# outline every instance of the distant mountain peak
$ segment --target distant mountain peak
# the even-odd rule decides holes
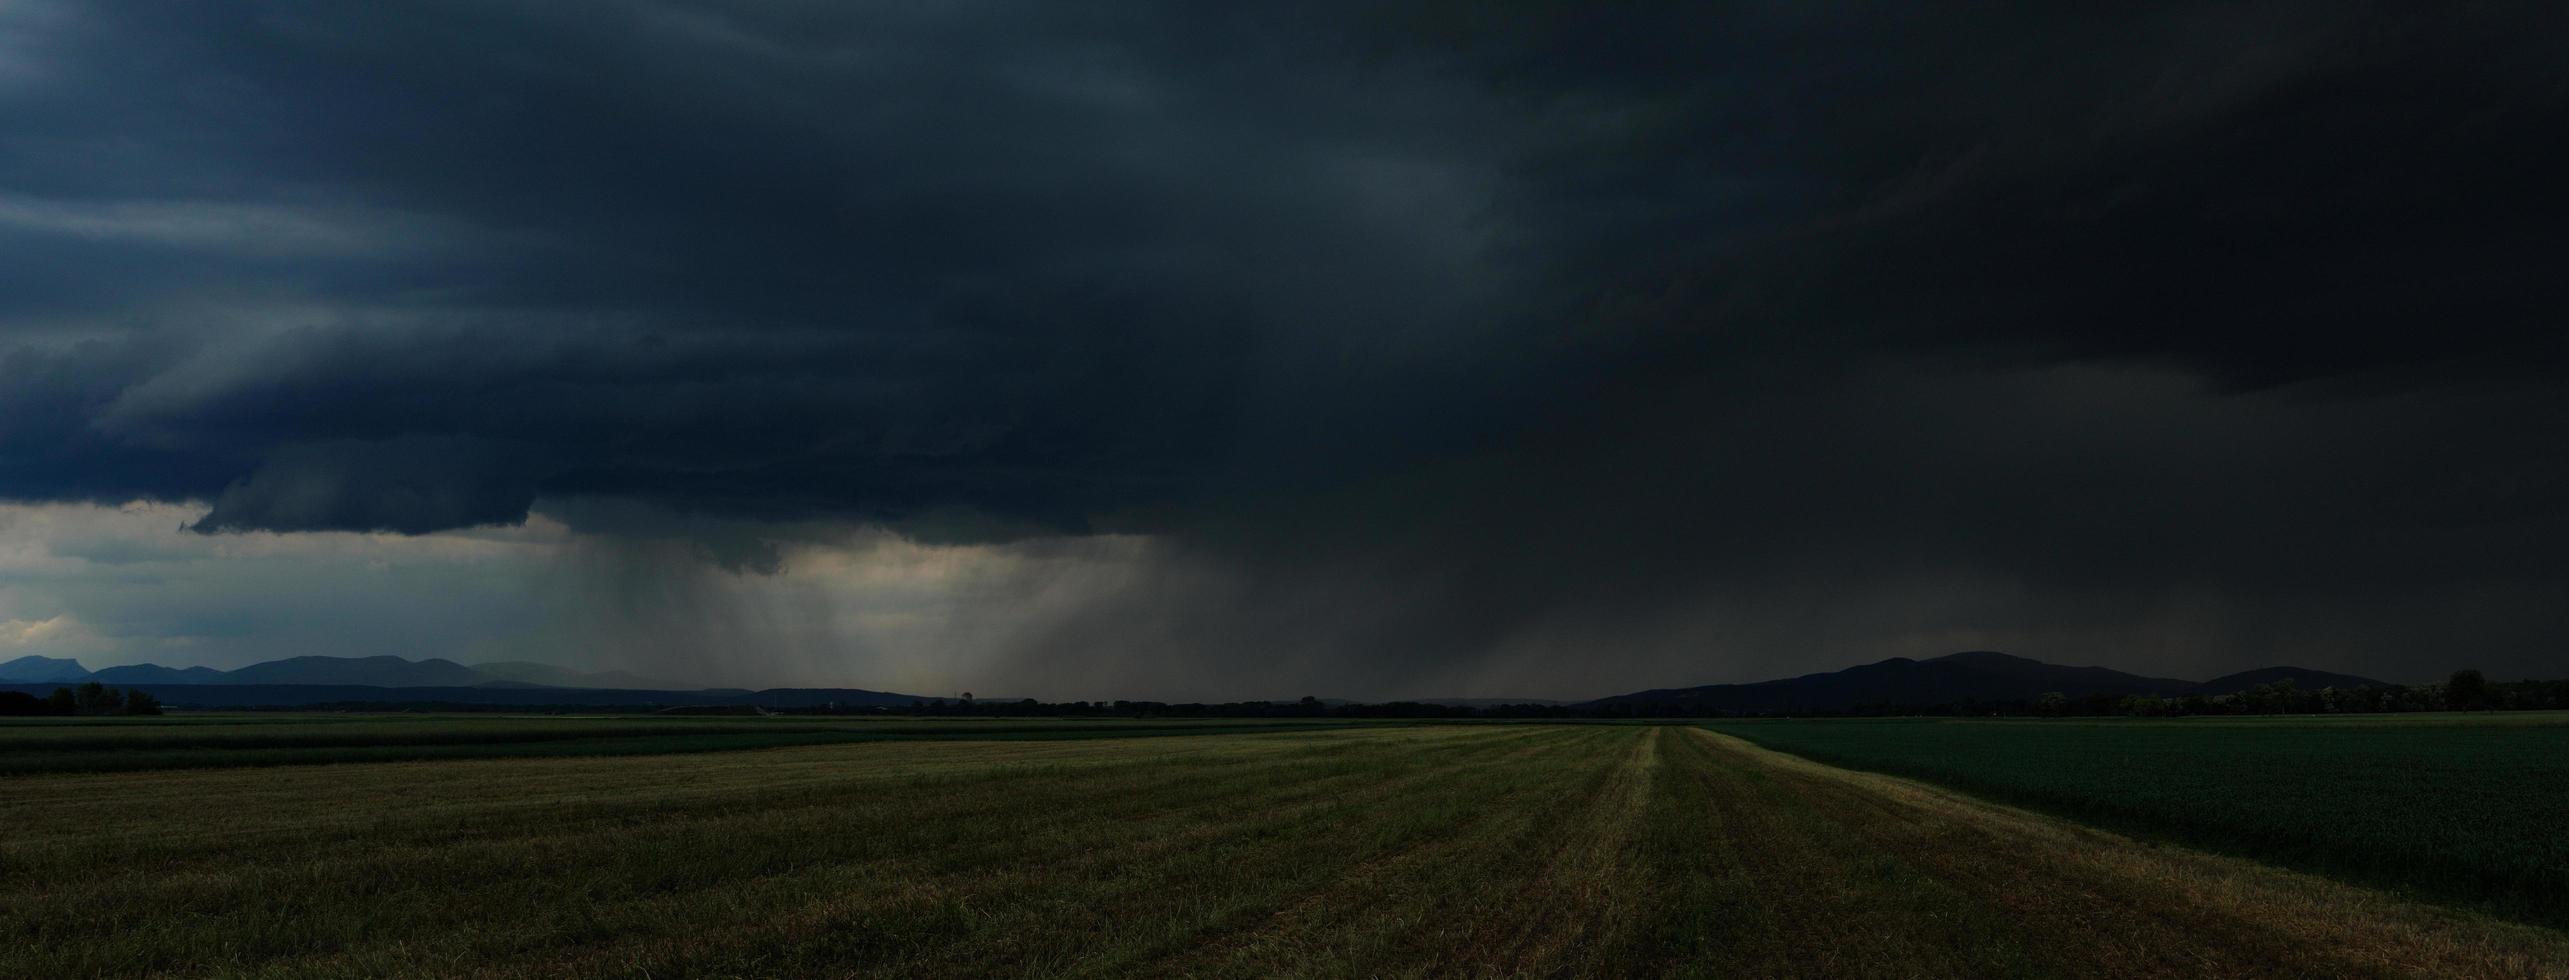
[[[2051,666],[2035,659],[1996,651],[1978,650],[1958,652],[1928,659],[1924,662],[1944,662],[1964,664],[2016,665],[2033,664]]]
[[[224,673],[220,684],[320,684],[404,687],[473,686],[493,679],[454,662],[437,658],[415,661],[396,656],[339,657],[307,655],[257,663]]]
[[[74,659],[28,655],[0,663],[0,683],[45,683],[86,680],[93,673]]]
[[[138,664],[103,668],[93,674],[93,678],[103,683],[126,685],[141,684],[215,684],[224,682],[225,672],[202,666],[173,668],[150,663]]]
[[[683,691],[691,687],[620,671],[587,672],[532,662],[495,662],[468,666],[446,658],[410,659],[394,655],[345,656],[300,655],[246,665],[229,671],[201,666],[177,668],[148,663],[109,667],[93,672],[70,659],[28,656],[0,663],[0,683],[37,684],[77,682],[91,679],[118,685],[293,685],[456,688],[494,686]]]

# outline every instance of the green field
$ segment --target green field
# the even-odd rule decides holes
[[[2554,925],[2569,923],[2569,712],[2439,715],[2162,719],[1957,720],[1943,719],[1747,721],[1710,726],[1761,745],[1833,764],[1917,778],[2103,826],[2154,835],[2459,902]]]
[[[99,771],[0,775],[0,977],[743,976],[2569,976],[2569,938],[2553,930],[2252,862],[2118,835],[1904,779],[1826,766],[1698,727],[1671,725],[1238,725],[1110,722],[849,722],[283,716],[0,727],[10,753],[88,758]],[[741,748],[722,739],[808,731],[864,739],[769,749],[285,764],[393,738],[427,747],[600,744],[622,739],[690,738],[692,749]],[[187,768],[135,769],[131,759],[167,756]]]

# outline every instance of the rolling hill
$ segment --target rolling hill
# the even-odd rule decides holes
[[[2230,674],[2192,686],[2185,693],[2209,696],[2238,693],[2261,685],[2288,680],[2301,690],[2317,690],[2330,687],[2347,688],[2371,686],[2376,687],[2388,686],[2385,682],[2357,676],[2289,666],[2276,666]]]
[[[1651,690],[1598,699],[1590,704],[1680,704],[1706,710],[1745,714],[1772,714],[1838,712],[1873,705],[1922,706],[1963,703],[2030,700],[2050,691],[2076,697],[2100,694],[2179,695],[2197,686],[2194,682],[2137,675],[2099,667],[2063,666],[1996,652],[1973,651],[1921,660],[1899,657],[1837,671],[1762,682]]]
[[[827,706],[896,708],[939,699],[859,689],[782,689],[755,691],[664,691],[558,688],[527,685],[452,687],[389,687],[365,685],[287,684],[143,684],[127,685],[132,689],[148,692],[171,708],[202,709],[292,708],[309,706],[437,708],[456,706],[555,708],[655,708],[685,705],[754,705],[772,710]],[[53,684],[0,683],[0,689],[42,698]]]
[[[202,666],[175,668],[146,663],[142,664],[104,668],[91,674],[90,679],[113,685],[158,684],[224,684],[225,672]]]
[[[254,664],[224,673],[222,683],[272,685],[356,685],[390,687],[468,687],[490,683],[495,679],[449,660],[431,658],[420,662],[393,656],[350,658],[318,656],[303,656]]]
[[[395,656],[350,657],[304,656],[256,663],[229,671],[201,666],[177,668],[148,663],[105,668],[92,672],[73,659],[31,656],[0,663],[0,684],[70,683],[89,680],[116,685],[170,685],[347,686],[460,688],[498,686],[630,690],[690,690],[688,686],[617,671],[583,672],[535,662],[494,662],[467,666],[446,659],[410,660]]]
[[[912,695],[856,689],[689,690],[623,672],[581,672],[530,662],[502,662],[468,666],[442,659],[415,661],[393,656],[355,658],[308,656],[268,661],[228,671],[204,667],[174,668],[151,664],[111,667],[92,672],[73,660],[30,656],[0,663],[0,688],[41,697],[53,686],[90,680],[145,691],[174,708],[240,708],[354,704],[645,707],[692,705],[751,704],[778,710],[821,706],[902,707],[923,699]]]

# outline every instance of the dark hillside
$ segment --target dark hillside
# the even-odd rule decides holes
[[[2208,696],[2239,693],[2263,685],[2288,680],[2298,688],[2313,691],[2331,687],[2342,689],[2364,687],[2384,688],[2394,686],[2382,681],[2352,675],[2288,666],[2276,666],[2240,672],[2213,679],[2193,686],[2184,693]]]
[[[2026,701],[2054,691],[2075,698],[2094,695],[2179,694],[2195,686],[2184,680],[2146,677],[2099,667],[2063,666],[1996,652],[1972,651],[1923,660],[1896,658],[1836,671],[1765,682],[1654,690],[1600,699],[1590,704],[1676,704],[1700,710],[1745,714],[1823,713],[1850,711],[1867,705],[1924,706],[1980,702]]]

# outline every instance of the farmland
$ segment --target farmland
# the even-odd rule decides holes
[[[1766,746],[1834,764],[1917,778],[2110,828],[2152,835],[2394,888],[2414,890],[2559,926],[2569,923],[2569,794],[2569,712],[2499,714],[2138,720],[1757,720],[1712,726]]]
[[[650,755],[897,740],[1040,740],[1326,729],[1350,723],[1312,720],[1165,720],[1127,719],[1084,721],[682,717],[537,717],[494,715],[402,716],[331,714],[224,714],[167,718],[22,719],[0,724],[0,774],[491,758]]]
[[[825,723],[646,719],[355,719],[276,717],[0,728],[12,753],[91,757],[95,770],[0,775],[0,976],[1124,976],[1568,975],[1572,976],[2569,975],[2569,939],[2549,929],[2218,855],[2142,841],[1896,777],[1831,767],[1698,727],[1643,725],[1230,726],[1159,723],[1146,732],[1032,720],[950,732],[931,722]],[[695,738],[692,752],[646,755],[598,752],[378,762],[272,754],[353,749],[359,737],[440,746],[597,744],[619,738]],[[841,741],[726,752],[745,734],[842,735]],[[148,757],[184,768],[136,769]]]

